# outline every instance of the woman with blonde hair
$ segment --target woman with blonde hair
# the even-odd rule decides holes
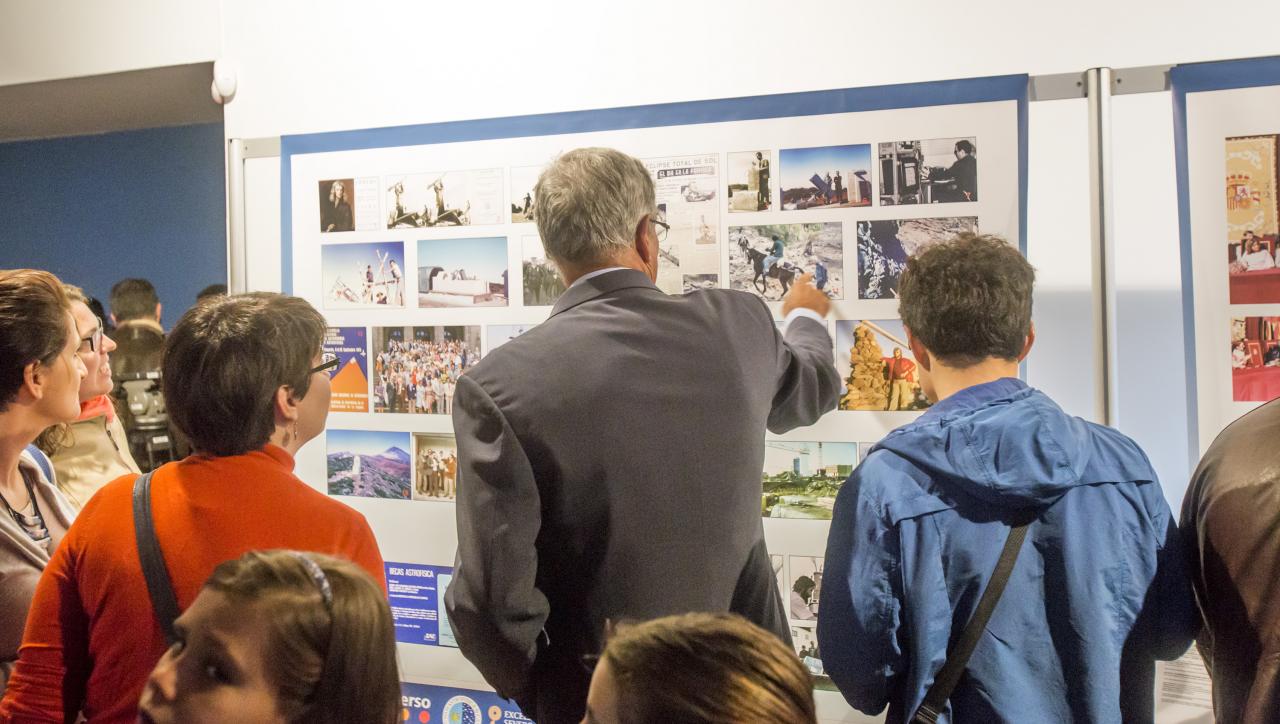
[[[810,674],[791,649],[771,633],[735,614],[689,613],[621,627],[607,643],[592,675],[584,724],[816,724],[816,716]]]
[[[401,713],[394,627],[388,603],[379,584],[355,564],[319,554],[277,550],[249,553],[217,567],[191,606],[175,621],[176,640],[149,676],[139,704],[139,721],[148,724],[231,722],[250,724],[283,722],[392,724]]]

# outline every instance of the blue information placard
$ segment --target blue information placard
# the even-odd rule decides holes
[[[444,609],[443,594],[452,575],[452,567],[393,562],[384,563],[389,603],[392,611],[397,642],[412,644],[457,647]]]

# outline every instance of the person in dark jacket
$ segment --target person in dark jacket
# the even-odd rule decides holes
[[[160,323],[162,307],[154,287],[147,279],[129,278],[116,283],[110,293],[111,320],[115,327],[112,338],[118,348],[113,355],[113,368],[116,375],[148,372],[160,369],[164,337],[164,331]]]
[[[967,234],[930,248],[909,260],[900,285],[900,311],[925,394],[936,403],[918,419],[890,433],[872,449],[837,495],[827,549],[817,638],[825,669],[851,706],[871,715],[889,706],[888,723],[910,719],[971,616],[1013,524],[1033,519],[1003,594],[940,721],[963,722],[1108,722],[1152,720],[1154,660],[1177,658],[1189,645],[1198,623],[1176,526],[1154,472],[1142,449],[1118,431],[1066,415],[1049,397],[1018,379],[1018,366],[1035,341],[1031,318],[1034,271],[1019,252],[999,238]]]
[[[955,143],[954,154],[957,160],[946,170],[933,170],[928,179],[934,185],[934,202],[954,202],[977,201],[977,168],[976,149],[973,143],[965,138]]]
[[[1197,602],[1204,626],[1197,645],[1212,678],[1214,713],[1217,722],[1249,722],[1276,721],[1280,714],[1280,597],[1275,593],[1280,561],[1280,468],[1273,453],[1275,432],[1280,422],[1280,401],[1272,401],[1229,425],[1210,446],[1193,475],[1183,503],[1181,517]]]

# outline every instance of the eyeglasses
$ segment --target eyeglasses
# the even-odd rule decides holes
[[[309,370],[309,374],[321,372],[325,372],[328,376],[332,377],[332,371],[336,369],[338,365],[339,359],[337,355],[333,353],[323,353],[321,356],[321,364]]]
[[[97,325],[92,334],[80,340],[81,352],[83,348],[86,343],[90,346],[88,351],[96,352],[101,350],[104,333],[104,325],[100,318],[94,317]]]
[[[655,230],[658,242],[664,241],[670,228],[670,225],[661,219],[651,216],[650,220],[655,226]]]

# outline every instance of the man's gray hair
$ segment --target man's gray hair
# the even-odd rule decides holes
[[[650,174],[641,161],[613,149],[590,146],[561,154],[542,172],[534,188],[536,224],[548,257],[553,261],[586,264],[602,262],[612,258],[619,250],[633,246],[636,226],[642,217],[656,212],[654,185]]]

